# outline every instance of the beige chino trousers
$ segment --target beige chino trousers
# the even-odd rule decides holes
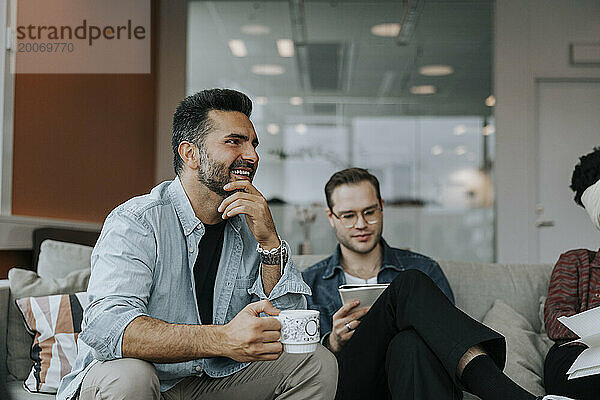
[[[320,344],[314,353],[304,354],[293,354],[283,353],[277,360],[256,362],[232,375],[221,378],[211,378],[206,375],[198,377],[192,376],[185,378],[167,392],[160,393],[160,383],[153,364],[139,359],[127,358],[97,363],[87,373],[83,380],[78,400],[122,400],[137,399],[172,400],[220,400],[231,399],[266,400],[272,399],[283,400],[297,400],[302,399],[329,400],[334,399],[337,385],[337,363],[335,357]]]

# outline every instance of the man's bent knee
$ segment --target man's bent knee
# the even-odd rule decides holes
[[[155,369],[152,363],[133,358],[124,358],[115,360],[100,362],[94,365],[87,373],[83,380],[79,397],[80,400],[104,399],[108,400],[117,399],[160,399],[160,383]]]
[[[420,284],[424,282],[431,281],[430,277],[422,271],[414,269],[406,269],[397,275],[389,285],[398,289],[402,287],[411,287],[416,284]]]

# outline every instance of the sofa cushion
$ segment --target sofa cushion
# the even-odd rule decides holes
[[[23,316],[27,329],[34,338],[30,354],[34,364],[29,375],[24,384],[30,392],[56,393],[62,377],[70,372],[77,356],[77,338],[81,330],[81,323],[83,316],[83,309],[87,304],[87,292],[80,292],[75,294],[54,295],[37,297],[29,297],[16,300],[19,309]]]
[[[23,388],[23,381],[10,381],[6,383],[6,388],[8,399],[13,400],[55,400],[55,394],[30,393]],[[2,399],[4,400],[4,396]]]
[[[90,271],[86,270],[75,271],[60,279],[40,278],[35,272],[21,269],[13,268],[8,273],[10,288],[10,294],[7,336],[7,365],[9,373],[17,379],[25,381],[33,365],[29,355],[33,339],[27,331],[23,322],[23,318],[16,305],[16,299],[57,294],[72,294],[87,290]]]
[[[40,247],[40,252],[37,270],[38,275],[43,278],[62,278],[73,271],[83,269],[90,269],[91,262],[90,259],[93,247],[78,244],[63,242],[48,239],[43,241]]]
[[[506,338],[507,354],[506,364],[504,373],[525,389],[536,395],[543,395],[545,391],[543,387],[543,371],[544,359],[547,348],[541,334],[535,331],[531,323],[523,316],[501,300],[496,300],[484,318],[483,323],[487,326],[502,334]]]
[[[531,324],[535,330],[539,330],[540,324],[538,315],[539,309],[539,297],[546,294],[553,265],[549,264],[538,265],[514,264],[488,264],[469,262],[445,261],[438,261],[449,282],[455,297],[457,307],[464,311],[478,321],[482,321],[484,316],[493,305],[496,299],[503,299],[505,303],[525,317]]]

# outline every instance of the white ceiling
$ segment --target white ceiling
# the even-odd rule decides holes
[[[248,93],[251,97],[266,96],[269,102],[262,108],[263,118],[288,123],[297,121],[330,124],[345,124],[354,116],[450,115],[490,115],[492,110],[484,105],[485,98],[492,93],[492,0],[408,1],[416,7],[414,29],[406,45],[398,45],[396,38],[376,37],[369,32],[373,25],[401,21],[406,1],[340,1],[293,0],[289,1],[191,1],[189,7],[187,93],[211,87],[233,87]],[[430,64],[447,64],[455,68],[452,75],[440,77],[426,77],[418,73],[419,67]],[[250,71],[255,64],[276,64],[285,67],[285,72],[278,76],[257,76]],[[278,55],[275,41],[282,38],[296,39],[296,49],[294,58],[283,58]],[[248,57],[237,58],[232,55],[227,44],[230,39],[242,39],[248,50]],[[253,36],[242,33],[241,27],[249,24],[260,24],[269,27],[270,31],[267,35]],[[421,96],[410,94],[410,86],[430,84],[437,86],[437,94]],[[293,106],[288,103],[291,96],[304,97],[303,106]],[[333,47],[326,47],[322,56],[315,56],[319,45],[338,46],[338,51]],[[303,23],[291,23],[299,15],[303,16]]]

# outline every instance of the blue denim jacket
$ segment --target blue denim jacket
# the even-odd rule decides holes
[[[223,247],[215,283],[213,306],[213,321],[201,321],[197,305],[193,270],[198,251],[198,244],[204,232],[204,226],[196,216],[178,178],[170,182],[164,182],[156,187],[148,194],[131,199],[113,210],[106,219],[99,240],[92,253],[92,267],[88,290],[89,304],[84,311],[81,334],[78,339],[78,355],[71,373],[64,377],[59,388],[57,399],[69,399],[75,395],[87,370],[96,362],[121,358],[122,335],[127,325],[136,317],[145,315],[171,323],[190,324],[225,324],[250,302],[268,298],[278,309],[306,308],[305,295],[311,293],[290,258],[282,277],[267,297],[264,293],[261,276],[261,266],[256,249],[256,241],[242,215],[229,219],[225,229]],[[222,356],[168,364],[155,363],[162,391],[168,390],[184,377],[206,373],[212,377],[222,377],[235,373],[248,365]]]
[[[333,255],[308,268],[302,272],[305,282],[311,287],[312,295],[307,295],[308,308],[320,311],[320,323],[321,337],[323,338],[331,332],[332,328],[333,315],[342,305],[338,290],[339,286],[346,283],[343,268],[340,264],[340,248],[339,243]],[[377,277],[377,283],[389,283],[401,272],[407,269],[417,269],[428,275],[438,286],[447,297],[454,303],[453,293],[445,275],[437,263],[429,257],[409,251],[390,247],[382,238],[383,256],[382,265]]]

